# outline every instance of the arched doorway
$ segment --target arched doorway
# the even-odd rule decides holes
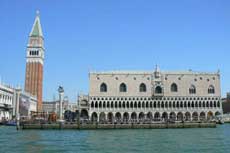
[[[215,111],[215,116],[218,117],[222,114],[221,113],[217,111],[216,113]]]
[[[192,117],[193,122],[194,121],[198,121],[198,113],[197,112],[193,112]]]
[[[160,113],[158,112],[157,111],[154,115],[154,121],[160,121]]]
[[[137,115],[134,111],[131,115],[132,122],[136,122],[137,120]]]
[[[122,122],[121,121],[121,113],[119,112],[118,111],[115,115],[115,121],[118,123]]]
[[[129,115],[126,111],[123,116],[123,119],[124,123],[128,123],[129,121]]]
[[[113,113],[111,112],[109,112],[107,118],[108,118],[108,122],[111,123],[113,123]]]
[[[101,112],[99,116],[99,122],[101,123],[105,123],[106,119],[106,116],[104,112]]]
[[[218,111],[216,112],[215,113],[215,118],[218,120],[222,120],[222,117],[220,112]]]
[[[155,89],[155,93],[157,94],[161,94],[162,92],[162,88],[159,86],[158,85]]]
[[[207,120],[209,120],[209,121],[213,119],[213,114],[210,110],[207,114]]]
[[[183,117],[183,113],[181,112],[180,111],[177,115],[177,120],[179,121],[183,121],[184,120]]]
[[[64,118],[65,120],[70,122],[71,120],[72,122],[72,112],[70,110],[66,110],[64,114]]]
[[[200,121],[205,121],[206,119],[205,112],[201,112],[200,115]]]
[[[176,119],[176,113],[175,112],[171,112],[169,116],[171,121],[175,121]]]
[[[82,111],[81,109],[80,119],[84,121],[89,119],[88,112],[87,110],[83,109]]]
[[[97,122],[98,118],[98,116],[96,112],[93,112],[91,116],[91,120],[93,123]]]
[[[185,121],[191,121],[191,116],[190,112],[186,112],[185,115]]]
[[[147,115],[147,117],[148,121],[152,121],[153,119],[153,117],[152,112],[148,112]]]
[[[140,113],[139,114],[139,120],[140,122],[144,122],[145,116],[143,112],[142,112]]]
[[[166,112],[165,111],[162,115],[163,122],[164,121],[168,121],[168,113]]]

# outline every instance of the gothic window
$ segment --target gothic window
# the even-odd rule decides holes
[[[127,92],[127,87],[125,83],[121,83],[123,84],[120,84],[120,89],[119,87],[120,92]]]
[[[203,101],[202,107],[205,107],[205,102]]]
[[[217,105],[217,107],[220,107],[220,102],[218,100]]]
[[[141,102],[138,103],[138,108],[141,108]]]
[[[95,108],[98,108],[98,102],[95,103]]]
[[[137,102],[134,103],[134,108],[137,108]]]
[[[104,83],[103,82],[100,86],[100,92],[107,92],[107,85]]]
[[[208,94],[214,94],[215,93],[215,89],[213,85],[210,85],[208,89]]]
[[[141,83],[139,87],[139,91],[142,92],[146,92],[147,91],[146,86],[144,83]]]
[[[177,92],[178,90],[178,88],[176,84],[174,82],[171,86],[171,92]]]
[[[187,107],[187,103],[185,101],[184,103],[184,107]]]
[[[94,107],[94,103],[92,101],[91,105],[92,109]]]
[[[159,86],[158,85],[155,89],[155,93],[160,94],[162,93],[162,88]]]
[[[189,93],[192,94],[196,94],[196,87],[194,85],[190,85],[192,86],[189,88]]]

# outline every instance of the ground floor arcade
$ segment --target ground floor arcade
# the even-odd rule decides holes
[[[160,112],[159,111],[153,112],[99,112],[93,111],[95,112],[89,112],[89,114],[87,110],[82,110],[80,116],[82,119],[89,120],[93,122],[97,122],[102,123],[106,122],[113,123],[117,122],[116,123],[141,122],[147,122],[166,121],[210,121],[221,115],[221,111],[178,111],[180,112],[175,111],[171,111],[167,112],[168,111]]]

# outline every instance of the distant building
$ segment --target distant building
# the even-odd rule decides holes
[[[225,114],[230,113],[230,94],[228,91],[226,98],[223,98],[222,101],[223,113]]]
[[[0,122],[3,120],[9,120],[16,116],[17,98],[18,95],[16,91],[16,88],[0,83]],[[33,96],[28,93],[24,92],[23,91],[20,95],[19,100],[19,112],[20,116],[25,116],[30,117],[31,113],[31,112],[35,112],[37,109],[37,101],[36,97]]]
[[[211,120],[214,116],[222,114],[222,110],[220,86],[220,76],[219,72],[215,73],[195,72],[190,71],[180,72],[176,71],[172,72],[168,72],[160,71],[159,67],[156,67],[155,71],[140,71],[136,72],[132,71],[93,72],[90,72],[89,77],[90,88],[88,98],[81,98],[79,103],[81,111],[81,115],[93,121],[107,121],[112,122],[117,121],[122,122],[150,120],[163,120],[194,121]]]
[[[54,113],[58,114],[59,112],[59,104],[60,104],[59,100],[55,100],[53,101],[44,101],[43,104],[43,112],[48,113]],[[69,111],[75,112],[77,109],[77,104],[73,103],[70,103],[68,99],[66,98],[64,98],[62,105],[63,111],[61,112],[66,113],[64,112],[68,110]]]
[[[78,117],[80,115],[81,118],[84,119],[89,119],[89,115],[88,114],[90,107],[89,101],[89,97],[88,95],[80,94],[78,97],[77,102],[78,100],[77,105],[77,109],[78,115],[77,113]]]
[[[230,92],[228,92],[226,98],[228,103],[229,101],[230,103]]]
[[[43,72],[44,54],[44,50],[45,52],[44,45],[44,41],[40,20],[39,14],[37,14],[31,32],[29,36],[29,41],[27,46],[26,65],[25,87],[25,91],[37,97],[37,111],[40,112],[42,111],[42,101],[43,81]]]

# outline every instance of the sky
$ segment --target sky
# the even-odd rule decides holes
[[[76,102],[77,93],[83,93],[88,94],[89,86],[88,75],[89,71],[125,70],[141,70],[154,71],[155,65],[158,64],[161,70],[187,70],[191,69],[194,71],[217,72],[219,68],[221,75],[221,82],[222,96],[225,96],[226,92],[230,91],[229,79],[230,73],[230,0],[163,0],[159,1],[149,0],[99,0],[95,1],[85,0],[64,0],[66,1],[42,0],[37,1],[29,0],[0,0],[0,74],[2,82],[15,86],[24,87],[26,56],[26,48],[29,34],[31,30],[36,14],[36,10],[40,10],[40,16],[45,43],[45,60],[44,64],[43,97],[44,100],[52,100],[57,94],[57,89],[59,85],[64,86],[65,94],[72,102]]]

